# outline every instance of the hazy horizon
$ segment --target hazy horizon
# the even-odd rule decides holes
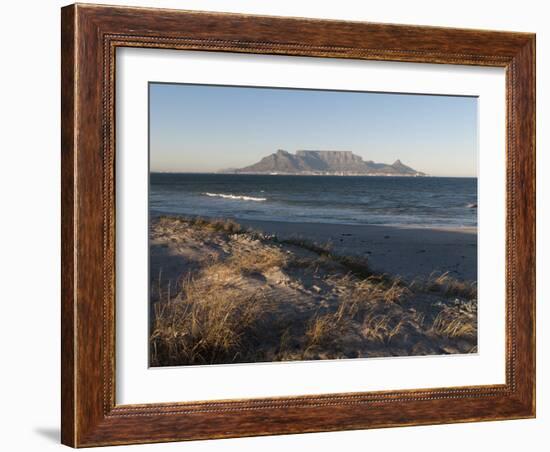
[[[191,173],[215,173],[224,169],[250,166],[281,148],[293,154],[298,150],[327,150],[350,151],[366,160],[389,164],[398,159],[408,166],[432,176],[455,177],[477,177],[477,98],[472,97],[273,88],[149,83],[150,159],[150,172]]]
[[[222,174],[235,175],[235,173],[227,172],[223,172],[222,170],[214,171],[190,171],[168,170],[152,170],[151,168],[150,173],[155,174]],[[314,177],[343,177],[335,174],[334,175],[328,174],[287,174],[283,173],[279,174],[266,174],[244,173],[239,174],[242,175],[260,175],[277,177],[280,176]],[[362,174],[360,175],[349,175],[345,177],[405,177],[407,176],[393,175],[376,175]],[[469,175],[461,176],[451,176],[433,175],[429,174],[427,177],[456,178],[477,178],[477,175],[467,176]]]

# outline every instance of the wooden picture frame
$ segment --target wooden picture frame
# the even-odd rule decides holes
[[[62,373],[62,443],[75,447],[187,440],[461,422],[527,418],[535,417],[535,34],[320,20],[75,4],[62,8]],[[115,126],[114,122],[115,50],[119,47],[135,47],[302,56],[503,67],[506,71],[506,383],[501,385],[336,394],[310,396],[118,406],[115,402]]]

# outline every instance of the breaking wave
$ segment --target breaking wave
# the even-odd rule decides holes
[[[251,201],[261,202],[267,200],[267,198],[254,197],[241,195],[224,194],[216,193],[211,193],[207,192],[203,194],[210,197],[220,197],[226,199],[240,200]]]

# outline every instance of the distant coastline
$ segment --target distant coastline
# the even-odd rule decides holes
[[[242,175],[246,176],[249,175],[276,176],[336,176],[340,177],[342,175],[328,174],[287,174],[279,173],[275,174],[253,173],[236,173],[223,169],[219,170],[205,171],[168,170],[151,170],[149,174],[152,175],[160,174],[189,175],[225,175],[223,174]],[[455,179],[477,179],[477,176],[469,176],[455,175],[451,176],[447,175],[427,174],[421,177],[432,178]],[[359,174],[354,177],[401,177],[397,175],[383,175],[363,174]]]
[[[371,160],[366,160],[350,151],[330,150],[298,150],[293,154],[284,150],[280,149],[275,152],[263,158],[257,163],[242,168],[220,171],[224,173],[246,174],[297,175],[321,175],[354,176],[366,175],[377,176],[406,176],[413,177],[426,176],[426,174],[402,163],[398,158],[393,164],[377,163]]]
[[[430,175],[424,174],[397,174],[375,173],[363,173],[341,172],[301,172],[297,173],[285,172],[243,172],[245,171],[237,172],[233,172],[226,170],[222,170],[214,174],[231,174],[240,175],[285,176],[316,176],[357,177],[430,177]]]

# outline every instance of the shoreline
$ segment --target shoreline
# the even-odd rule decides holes
[[[477,176],[447,176],[427,174],[423,176],[405,175],[393,174],[389,175],[377,174],[355,174],[351,175],[329,174],[310,174],[288,173],[278,173],[274,174],[270,173],[236,173],[220,171],[195,171],[197,172],[189,171],[151,171],[150,174],[155,175],[161,175],[165,174],[172,175],[231,175],[256,176],[302,176],[309,177],[307,176],[340,177],[378,177],[382,178],[391,177],[431,178],[438,179],[477,179]]]
[[[271,219],[267,220],[261,219],[253,219],[231,216],[212,216],[199,214],[177,213],[159,210],[150,209],[150,219],[156,219],[163,217],[201,218],[213,220],[232,220],[241,224],[250,223],[285,223],[305,225],[326,225],[348,227],[385,228],[424,230],[433,230],[438,231],[463,233],[472,234],[477,234],[478,226],[459,226],[447,225],[447,226],[428,224],[393,224],[389,223],[385,224],[370,224],[350,223],[340,222],[336,223],[313,221],[295,221],[283,219]],[[212,193],[205,195],[212,197]]]
[[[432,225],[402,224],[369,224],[347,223],[312,222],[306,221],[265,220],[259,220],[230,217],[229,219],[241,224],[252,223],[275,223],[299,225],[322,225],[338,227],[340,226],[345,228],[349,227],[366,228],[370,228],[374,229],[381,228],[395,229],[436,231],[445,232],[452,232],[470,234],[477,234],[477,226],[442,226]],[[183,217],[190,217],[187,215],[180,215]],[[215,217],[210,218],[215,220]]]

